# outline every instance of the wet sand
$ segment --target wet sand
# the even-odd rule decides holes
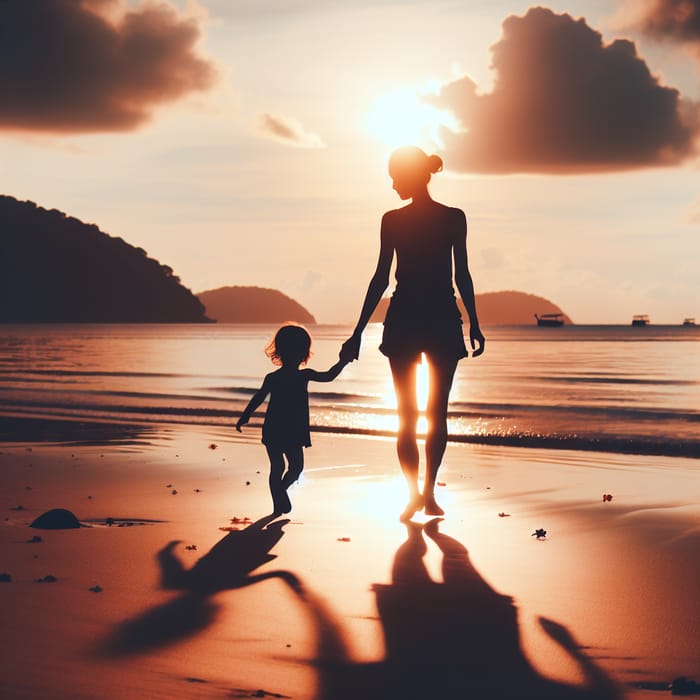
[[[447,697],[456,691],[473,698],[657,698],[670,694],[659,689],[680,675],[700,681],[700,509],[697,498],[700,468],[696,460],[469,445],[449,445],[437,495],[447,514],[440,522],[417,516],[409,526],[398,521],[406,496],[391,440],[314,433],[303,480],[289,491],[294,507],[288,517],[270,518],[266,457],[257,433],[199,429],[82,431],[74,426],[64,437],[87,444],[56,444],[34,440],[29,428],[18,442],[0,443],[0,575],[0,601],[3,632],[0,677],[3,699],[291,697],[297,699]],[[71,510],[85,527],[65,530],[38,530],[28,524],[52,507]]]

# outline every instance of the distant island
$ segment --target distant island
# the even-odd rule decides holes
[[[565,324],[574,323],[560,308],[550,301],[542,297],[518,291],[502,291],[476,294],[476,303],[479,321],[482,326],[493,325],[535,325],[534,315],[550,314],[554,313],[562,314]],[[372,322],[383,322],[390,299],[386,298],[381,300],[370,320]],[[460,299],[458,305],[462,316],[466,321],[467,315]]]
[[[204,307],[191,291],[182,285],[171,268],[147,256],[146,252],[99,230],[95,225],[84,223],[57,210],[46,210],[31,202],[0,195],[0,323],[182,323],[207,322]]]
[[[288,321],[310,324],[316,324],[316,318],[299,303],[277,290],[251,286],[227,286],[202,292],[196,294],[205,308],[207,316],[219,322],[230,323],[281,323]]]

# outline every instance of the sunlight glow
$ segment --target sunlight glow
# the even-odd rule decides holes
[[[446,127],[454,131],[458,130],[457,121],[451,113],[428,104],[420,98],[427,93],[409,88],[400,88],[375,99],[371,105],[366,118],[366,129],[376,138],[390,148],[412,144],[422,146],[433,145],[439,147],[443,146],[440,136],[440,128]]]
[[[421,361],[417,368],[416,377],[416,390],[417,404],[420,415],[417,424],[417,430],[418,434],[423,435],[427,430],[427,420],[425,414],[428,399],[429,383],[428,365],[425,356],[421,354]],[[393,384],[388,383],[384,392],[384,403],[386,407],[396,409],[397,405]],[[380,421],[381,425],[374,426],[380,429],[394,430],[398,430],[398,420],[396,415],[387,415]]]

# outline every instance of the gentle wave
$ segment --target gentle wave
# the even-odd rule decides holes
[[[447,418],[453,426],[470,421],[475,425],[467,431],[451,430],[448,437],[449,442],[558,449],[689,457],[700,458],[700,441],[691,435],[670,440],[651,435],[608,435],[593,429],[589,432],[543,432],[503,426],[501,422],[489,419],[544,410],[543,407],[481,404],[468,411],[450,411]],[[242,410],[244,404],[228,408],[198,405],[183,405],[189,397],[163,395],[159,397],[172,401],[176,400],[180,405],[148,403],[143,400],[149,395],[140,395],[138,404],[58,401],[0,400],[0,415],[11,416],[26,415],[76,420],[121,422],[189,424],[233,427]],[[390,408],[346,405],[336,405],[330,410],[312,410],[312,431],[360,435],[394,437],[396,430],[371,428],[372,424],[395,415],[395,410]],[[642,418],[655,426],[662,420],[679,418],[693,423],[700,422],[700,414],[689,415],[668,411],[637,411],[636,421]],[[609,408],[604,411],[588,407],[580,410],[611,418]],[[260,427],[262,413],[253,416],[252,428]],[[572,408],[568,407],[565,413],[571,413]],[[108,392],[111,397],[118,392]]]

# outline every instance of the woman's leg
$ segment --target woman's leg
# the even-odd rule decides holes
[[[452,385],[457,361],[437,361],[432,358],[428,357],[429,373],[429,392],[426,410],[428,426],[425,445],[426,453],[426,470],[423,493],[426,515],[442,515],[444,512],[436,502],[434,496],[434,488],[438,472],[447,443],[447,415],[449,395]]]
[[[422,507],[422,500],[418,487],[419,455],[416,438],[416,427],[418,416],[416,393],[416,371],[417,365],[415,359],[409,360],[390,359],[390,363],[397,402],[399,424],[397,440],[397,453],[401,468],[407,483],[409,494],[409,502],[401,516],[402,521],[410,519],[416,511]]]

